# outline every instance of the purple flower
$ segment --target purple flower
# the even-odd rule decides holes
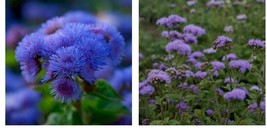
[[[124,39],[120,33],[113,27],[107,24],[101,23],[97,23],[99,24],[90,25],[90,29],[89,30],[96,34],[98,38],[105,39],[106,43],[109,45],[110,49],[109,57],[112,59],[115,64],[119,63],[121,58],[123,54],[123,50],[125,45]]]
[[[41,69],[41,63],[39,59],[41,56],[42,49],[46,46],[45,45],[43,42],[42,36],[41,35],[36,33],[32,33],[32,34],[26,36],[19,44],[16,50],[16,58],[19,62],[21,66],[22,74],[26,81],[29,82],[33,83],[35,79],[35,78],[40,71]]]
[[[260,109],[265,112],[265,101],[261,101],[260,104]]]
[[[165,72],[167,72],[172,78],[176,78],[178,74],[178,72],[175,68],[171,67],[165,70]]]
[[[186,19],[176,15],[171,15],[168,17],[164,17],[157,20],[156,24],[161,26],[165,26],[169,28],[171,28],[177,24],[184,23],[187,21]]]
[[[140,83],[139,84],[139,93],[142,95],[149,95],[153,94],[154,90],[155,91],[154,87],[148,84],[146,80]]]
[[[224,28],[224,32],[228,33],[232,33],[233,31],[233,26],[225,26]]]
[[[173,30],[169,32],[169,37],[171,41],[172,39],[172,41],[176,39],[180,39],[183,38],[183,34],[182,34],[177,31]]]
[[[265,42],[258,39],[250,39],[248,43],[247,44],[248,47],[259,48],[265,48]]]
[[[61,77],[66,77],[70,78],[75,75],[81,72],[81,69],[86,65],[85,56],[83,52],[78,48],[75,46],[70,46],[70,47],[58,49],[56,52],[56,54],[51,56],[49,62],[49,64],[46,75],[43,82],[51,80],[52,78]]]
[[[169,74],[161,70],[153,69],[152,69],[148,75],[148,79],[147,77],[148,83],[155,84],[164,83],[169,84],[171,83],[171,79],[169,75],[167,75]]]
[[[198,86],[194,85],[190,85],[189,88],[191,90],[196,94],[200,93],[199,92],[199,90]]]
[[[238,59],[237,58],[236,54],[232,54],[234,53],[230,54],[227,54],[225,58],[225,56],[223,56],[222,61],[224,61],[229,60],[227,61],[232,60]],[[227,58],[227,59],[226,60],[226,58]]]
[[[210,65],[212,65],[214,70],[217,71],[221,69],[224,69],[225,67],[224,63],[218,61],[214,61],[210,63],[212,64]]]
[[[242,15],[238,15],[236,18],[240,21],[243,21],[247,19],[247,16],[244,14],[240,14]]]
[[[192,64],[195,64],[200,63],[197,59],[189,57],[186,61]]]
[[[229,101],[237,100],[242,101],[246,98],[246,93],[247,95],[246,91],[240,88],[235,88],[237,89],[234,89],[231,91],[224,94],[224,98]]]
[[[182,113],[189,110],[189,108],[187,104],[182,101],[180,102],[176,105],[176,107],[178,110],[179,114],[183,114]]]
[[[254,85],[250,87],[251,92],[252,91],[255,91],[261,94],[262,94],[262,89],[257,86],[258,85]]]
[[[255,109],[256,111],[257,107],[257,103],[255,102],[251,103],[247,108],[247,110],[250,112],[254,112]]]
[[[121,69],[116,70],[114,74],[113,73],[113,77],[109,80],[109,82],[112,86],[117,92],[125,90],[131,89],[132,81],[132,66],[131,66]]]
[[[161,37],[168,38],[169,38],[169,32],[167,31],[162,31],[161,35],[163,36]]]
[[[206,33],[205,29],[202,28],[193,24],[190,24],[188,25],[183,28],[183,32],[185,33],[192,34],[199,37],[205,35]]]
[[[166,45],[166,52],[170,53],[175,51],[179,54],[184,55],[189,54],[191,53],[191,49],[189,45],[184,43],[185,42],[178,40],[174,40],[176,41],[171,42]]]
[[[192,75],[193,77],[193,72],[189,70],[181,70],[177,71],[177,78],[181,80],[182,79],[186,78],[186,79],[191,77]]]
[[[183,35],[183,38],[182,38],[185,43],[190,44],[196,44],[197,43],[197,39],[194,35],[190,34],[187,34],[187,33]]]
[[[220,95],[221,96],[225,95],[224,94],[224,92],[221,88],[217,88],[216,91],[216,93]]]
[[[224,6],[225,2],[222,0],[210,0],[207,4],[208,7],[220,7]]]
[[[78,100],[81,96],[82,95],[78,86],[72,79],[62,78],[60,78],[53,81],[51,87],[53,90],[51,92],[52,96],[53,94],[55,99],[61,101],[59,102],[63,102],[70,103],[71,101],[75,101]]]
[[[244,60],[233,60],[229,62],[229,67],[232,69],[238,69],[241,73],[245,73],[246,71],[251,69],[252,67],[250,63],[248,62],[250,61]]]
[[[204,112],[210,117],[212,117],[214,115],[214,111],[212,109],[208,109]]]
[[[192,6],[196,4],[198,2],[194,0],[189,0],[191,1],[187,1],[187,5],[190,6]]]
[[[232,43],[232,39],[228,37],[224,36],[218,36],[216,40],[213,42],[213,47],[212,45],[213,49],[217,49],[225,47],[230,47],[228,45]]]
[[[232,78],[228,77],[224,79],[224,83],[227,84],[231,82],[231,83],[235,83],[239,82],[235,79],[231,77]]]
[[[15,49],[18,43],[26,34],[30,32],[31,31],[27,28],[21,25],[11,25],[11,26],[8,30],[6,34],[6,42],[7,46],[13,49]]]
[[[207,72],[198,71],[194,74],[194,78],[200,79],[204,79],[207,75]]]
[[[139,53],[139,60],[140,62],[143,58],[143,57],[142,53]]]
[[[78,23],[89,24],[93,24],[97,22],[97,21],[96,17],[92,15],[82,11],[73,11],[69,12],[62,16],[64,20],[64,22],[71,23]]]
[[[11,93],[7,93],[6,98],[6,124],[9,125],[31,125],[38,124],[40,119],[40,112],[38,108],[38,104],[41,98],[39,93],[27,88]]]
[[[184,83],[178,85],[177,88],[186,90],[187,88],[188,90],[189,85],[188,87],[188,83],[184,82]]]
[[[63,18],[59,17],[56,17],[51,19],[47,21],[45,21],[47,22],[41,25],[43,26],[39,29],[38,33],[39,32],[44,35],[51,35],[55,33],[60,29],[63,28],[64,25]]]
[[[187,57],[191,58],[200,59],[198,58],[203,58],[205,56],[202,52],[198,51],[196,51],[192,53]]]
[[[210,49],[205,49],[202,51],[206,54],[213,54],[217,52],[217,50],[212,48],[208,48]]]

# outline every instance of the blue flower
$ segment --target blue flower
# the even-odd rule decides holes
[[[47,81],[58,76],[68,77],[69,78],[80,72],[82,68],[86,63],[85,58],[85,54],[76,46],[69,46],[71,47],[62,48],[58,49],[55,54],[50,57],[49,64],[47,70],[46,76],[44,77],[44,81]]]
[[[38,124],[40,117],[40,112],[38,108],[38,104],[41,98],[40,99],[40,94],[30,89],[26,88],[15,92],[9,93],[6,96],[6,124],[9,125],[26,125]]]
[[[94,33],[97,37],[99,39],[104,39],[108,45],[108,46],[110,49],[109,57],[112,59],[115,64],[119,63],[123,54],[123,52],[125,44],[124,39],[120,33],[113,27],[110,25],[103,23],[96,23],[98,24],[89,25],[90,27],[90,31]]]
[[[71,23],[78,23],[89,24],[93,24],[97,22],[97,20],[95,16],[84,12],[82,11],[72,11],[67,13],[63,16],[62,16],[64,20],[64,22]]]
[[[82,95],[78,86],[72,79],[62,78],[58,78],[52,82],[51,88],[54,89],[51,92],[52,96],[53,94],[55,99],[61,101],[59,102],[63,102],[70,103],[71,101],[75,101],[78,100],[81,96]]]
[[[38,73],[40,72],[41,68],[41,63],[39,59],[42,55],[42,51],[45,46],[43,42],[42,35],[41,35],[37,33],[33,33],[31,34],[26,36],[19,44],[15,52],[16,58],[19,62],[21,66],[22,74],[27,82],[34,82],[35,79]]]

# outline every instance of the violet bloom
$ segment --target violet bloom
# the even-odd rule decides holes
[[[38,104],[41,99],[41,98],[40,94],[30,89],[26,88],[12,93],[8,93],[6,96],[6,124],[9,125],[34,125],[39,123],[40,117],[41,116],[40,111],[38,108]]]
[[[190,44],[196,44],[197,43],[197,39],[194,35],[190,34],[186,34],[188,33],[184,34],[182,38],[185,43]]]
[[[225,58],[225,56],[223,56],[222,61],[224,61],[228,60],[228,61],[237,59],[237,58],[236,54],[230,53],[232,54],[227,54]]]
[[[196,4],[198,2],[194,0],[189,0],[188,2],[187,0],[187,5],[190,6],[192,6]]]
[[[171,15],[168,17],[164,17],[157,20],[156,24],[161,26],[165,26],[169,28],[173,28],[174,26],[178,24],[185,23],[187,21],[186,18],[183,18],[179,16],[175,15]]]
[[[169,74],[161,70],[153,69],[152,69],[148,75],[147,80],[149,81],[147,82],[153,84],[157,84],[164,83],[169,84],[171,83],[171,79],[169,75],[167,75]]]
[[[207,5],[209,8],[212,7],[220,7],[224,6],[225,3],[224,0],[210,0],[207,4]]]
[[[262,89],[255,85],[251,86],[250,89],[251,91],[255,91],[261,94],[262,94]]]
[[[212,109],[208,109],[204,112],[210,117],[212,117],[214,115],[214,111]]]
[[[199,37],[205,35],[206,33],[205,29],[202,28],[193,24],[190,24],[188,25],[183,28],[183,32],[185,33],[192,34]]]
[[[180,102],[176,105],[177,110],[178,108],[178,113],[181,114],[184,112],[188,111],[189,109],[188,105],[184,102],[182,101]]]
[[[260,109],[265,112],[265,101],[261,101],[260,104]]]
[[[181,55],[186,55],[191,53],[191,49],[190,46],[182,41],[178,40],[174,40],[176,41],[171,42],[166,45],[166,52],[170,53],[172,52],[176,52]]]
[[[194,94],[198,94],[199,93],[199,89],[198,86],[194,85],[190,85],[189,88],[192,92],[193,91]]]
[[[178,72],[175,68],[171,67],[165,70],[165,72],[167,72],[172,78],[176,78],[178,74]]]
[[[227,48],[231,46],[228,46],[232,43],[232,39],[228,37],[224,36],[218,36],[216,40],[213,42],[213,46],[212,47],[213,49],[217,49],[225,47],[227,47]]]
[[[210,63],[212,64],[210,65],[212,65],[214,70],[217,71],[221,69],[224,69],[225,67],[224,63],[218,61],[214,61]]]
[[[227,84],[231,83],[229,82],[233,83],[237,83],[238,81],[232,77],[230,77],[232,78],[228,77],[224,79],[224,83]]]
[[[231,91],[224,94],[224,98],[229,101],[237,100],[242,101],[246,98],[246,93],[247,95],[246,91],[240,88],[235,88],[237,89],[234,89]]]
[[[142,53],[139,53],[139,60],[140,62],[143,58],[143,57]]]
[[[252,68],[251,63],[250,65],[249,61],[245,60],[233,60],[229,62],[229,65],[230,69],[236,69],[240,71],[242,73],[244,73]]]
[[[167,31],[162,31],[162,32],[161,34],[163,38],[169,38],[169,32]]]
[[[78,100],[81,96],[80,89],[77,85],[77,76],[87,83],[93,84],[95,80],[95,76],[94,73],[106,65],[110,59],[114,64],[118,64],[121,59],[125,45],[124,39],[120,33],[113,27],[111,25],[98,22],[94,16],[80,11],[71,12],[61,17],[57,17],[49,20],[41,26],[42,27],[35,32],[25,37],[19,44],[16,50],[16,58],[21,66],[22,74],[27,81],[32,83],[35,81],[37,74],[43,69],[47,72],[43,78],[43,82],[48,82],[53,81],[51,86],[53,89],[51,93],[58,101],[70,103],[70,102]]]
[[[216,91],[216,93],[220,95],[221,96],[225,95],[224,94],[224,92],[221,88],[217,88]]]
[[[202,52],[198,51],[196,51],[192,53],[187,57],[189,58],[193,58],[197,59],[202,58],[205,56]]]
[[[199,79],[203,79],[207,76],[207,72],[198,71],[194,74],[194,78]]]
[[[244,14],[242,14],[235,17],[240,21],[243,21],[247,19],[247,16]]]
[[[233,31],[233,26],[225,26],[224,28],[224,32],[228,33],[232,33]]]
[[[13,49],[15,49],[19,42],[26,34],[30,32],[31,31],[27,28],[21,25],[12,25],[8,30],[6,36],[6,42],[7,46]]]
[[[169,32],[169,38],[172,42],[173,41],[177,39],[182,39],[184,35],[181,33],[177,31],[173,30]]]
[[[265,48],[265,42],[258,39],[250,39],[247,44],[248,47],[251,47],[255,49],[258,48]]]
[[[140,83],[139,84],[139,94],[144,95],[149,95],[153,94],[154,90],[155,91],[154,87],[148,84],[146,80]]]
[[[189,77],[193,76],[193,72],[189,70],[181,70],[177,71],[177,78],[180,79],[180,80],[185,78],[186,79],[191,78]]]
[[[247,108],[248,111],[250,112],[254,112],[257,108],[257,104],[258,103],[254,102],[250,104]]]
[[[208,48],[210,49],[205,49],[202,51],[206,54],[213,54],[217,52],[217,50],[212,48]]]

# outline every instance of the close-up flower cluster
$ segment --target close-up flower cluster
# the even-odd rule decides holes
[[[6,77],[6,124],[76,124],[116,124],[127,125],[131,124],[131,94],[132,72],[131,59],[132,53],[131,38],[132,34],[131,17],[131,0],[115,0],[108,2],[110,7],[105,7],[102,1],[82,0],[74,1],[67,0],[62,2],[54,1],[36,1],[31,0],[22,2],[16,0],[7,2],[7,27],[6,50],[6,68],[7,72]],[[14,5],[19,6],[21,10],[14,10]],[[16,82],[16,86],[12,84]]]
[[[265,125],[265,34],[264,30],[265,26],[262,18],[264,15],[264,5],[255,1],[243,1],[242,3],[237,0],[233,1],[218,0],[194,1],[157,1],[142,1],[140,9],[140,49],[139,56],[143,56],[139,64],[139,124],[142,125]],[[155,11],[149,14],[149,10]]]

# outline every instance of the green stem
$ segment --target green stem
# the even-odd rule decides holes
[[[77,112],[82,123],[84,124],[83,116],[83,112],[81,106],[81,100],[77,100],[79,101],[73,102],[73,106],[74,106],[76,112]]]
[[[216,109],[215,107],[218,117],[219,120],[218,121],[219,125],[222,121],[220,120],[222,120],[221,117],[220,106],[219,105],[218,96],[217,96],[215,84],[213,84],[214,95],[215,99]],[[211,75],[212,82],[214,83],[213,75]]]
[[[229,59],[227,57],[227,52],[225,53],[226,65],[229,76],[230,80],[230,87],[232,90],[233,86],[232,80],[231,69],[229,67]]]

